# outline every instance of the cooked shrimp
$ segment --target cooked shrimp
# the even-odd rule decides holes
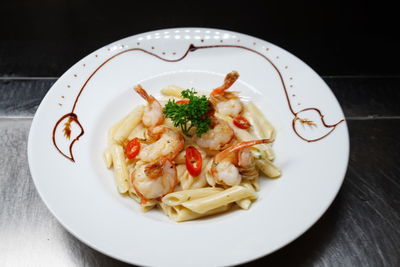
[[[136,193],[142,199],[142,203],[152,199],[160,199],[165,195],[173,191],[178,182],[177,177],[177,172],[174,163],[170,160],[166,158],[163,158],[158,161],[150,163],[138,163],[135,168],[131,175],[131,182]]]
[[[239,171],[239,172],[242,176],[243,179],[248,180],[253,180],[259,177],[259,173],[257,169],[256,170],[256,165],[255,160],[251,152],[249,147],[248,147],[238,151],[238,160],[237,164]]]
[[[224,80],[224,84],[221,86],[213,90],[210,95],[210,101],[217,111],[222,114],[234,117],[239,115],[243,109],[243,105],[238,96],[233,92],[227,92],[226,90],[230,88],[234,82],[238,79],[239,75],[237,71],[233,71],[227,74]]]
[[[234,133],[233,131],[227,122],[219,118],[213,117],[213,127],[205,133],[200,137],[196,138],[196,143],[202,148],[215,151],[219,151],[229,146],[231,142],[234,138]]]
[[[164,116],[162,111],[162,107],[160,103],[152,96],[147,93],[142,87],[141,85],[135,85],[134,89],[143,99],[147,101],[148,105],[145,108],[143,114],[142,121],[143,125],[147,128],[151,128],[156,126],[162,124],[164,120]]]
[[[217,154],[213,159],[208,171],[209,175],[213,178],[216,183],[228,186],[232,186],[240,184],[242,178],[251,179],[257,178],[253,174],[258,171],[255,169],[254,160],[249,152],[246,148],[259,144],[264,143],[271,143],[272,141],[268,139],[262,139],[260,140],[246,141],[233,145]]]
[[[151,162],[163,157],[171,160],[183,149],[184,145],[184,137],[180,133],[175,130],[165,126],[161,125],[147,130],[147,137],[150,141],[150,144],[144,144],[137,157],[139,159],[146,162]]]

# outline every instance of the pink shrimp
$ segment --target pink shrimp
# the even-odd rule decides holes
[[[232,71],[226,75],[223,85],[213,90],[210,95],[210,101],[216,110],[218,112],[225,115],[235,117],[241,113],[243,109],[243,105],[239,98],[235,92],[227,92],[226,90],[230,88],[234,82],[238,79],[239,75],[237,71]]]
[[[259,173],[255,170],[255,166],[254,161],[250,152],[247,148],[258,144],[267,143],[271,143],[274,141],[267,139],[262,139],[260,140],[246,141],[238,143],[222,151],[216,155],[213,159],[209,173],[216,183],[228,186],[232,186],[240,184],[242,178],[250,179],[254,179],[255,172]]]
[[[144,164],[138,164],[135,168],[131,175],[131,182],[135,191],[140,198],[141,196],[142,202],[153,199],[159,200],[165,195],[173,191],[178,183],[177,174],[174,162],[167,158],[163,158],[155,162]]]
[[[147,128],[151,128],[159,125],[163,123],[164,119],[164,116],[162,111],[162,107],[161,105],[153,96],[149,95],[141,85],[135,85],[134,89],[143,99],[147,101],[148,105],[145,107],[143,115],[142,120],[143,125]]]

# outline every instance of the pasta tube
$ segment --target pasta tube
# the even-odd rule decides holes
[[[123,150],[122,146],[115,144],[110,147],[114,168],[115,178],[117,185],[117,187],[120,193],[124,193],[128,191],[129,190],[128,177],[129,176],[125,160],[124,150]]]
[[[120,126],[115,132],[113,138],[117,143],[122,144],[127,138],[132,131],[141,121],[141,119],[143,114],[144,106],[139,106],[134,109],[134,110],[130,112],[126,119],[124,120]]]
[[[106,164],[107,169],[108,168],[111,168],[113,164],[112,157],[109,147],[107,147],[104,152],[103,154],[104,160]]]
[[[245,198],[256,199],[257,195],[250,190],[242,186],[233,186],[233,187],[206,197],[201,198],[189,201],[182,203],[182,207],[183,206],[197,213],[205,213],[209,211],[228,204],[239,200]]]
[[[111,168],[113,164],[112,157],[111,153],[110,146],[114,144],[115,142],[113,138],[114,134],[117,129],[125,119],[125,118],[123,119],[112,126],[109,130],[107,136],[107,142],[108,146],[107,147],[103,153],[103,157],[105,161],[106,165],[107,168]]]
[[[184,89],[178,86],[173,85],[169,85],[161,90],[161,93],[166,96],[170,96],[180,98],[182,98],[181,93]]]
[[[266,119],[262,113],[253,102],[248,102],[245,106],[245,112],[247,111],[251,116],[254,122],[254,127],[259,133],[260,131],[260,137],[263,138],[271,139],[275,139],[276,135],[275,129],[274,128],[270,122]]]
[[[280,169],[273,164],[270,160],[266,159],[256,159],[256,165],[267,177],[272,178],[276,178],[280,176],[281,174]]]
[[[218,192],[220,192],[224,189],[220,188],[206,187],[208,188],[202,188],[196,189],[186,190],[175,192],[168,194],[162,198],[162,202],[170,206],[174,206],[179,205],[186,201],[193,200],[204,197],[209,196]]]
[[[258,177],[255,179],[251,180],[247,180],[243,181],[240,185],[254,192],[258,191],[259,190],[259,186],[258,182],[259,178]],[[238,201],[236,201],[236,203],[240,208],[248,210],[252,203],[252,200],[249,198],[245,198]]]
[[[194,212],[184,207],[180,206],[169,206],[161,202],[160,206],[165,214],[171,219],[177,222],[179,222],[191,220],[216,214],[221,213],[228,210],[230,207],[230,205],[227,205],[216,208],[202,214]]]

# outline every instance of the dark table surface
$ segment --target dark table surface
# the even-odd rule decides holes
[[[197,26],[221,28],[247,33],[274,43],[297,55],[322,75],[338,99],[345,113],[350,133],[350,158],[348,170],[341,190],[330,208],[314,226],[295,241],[276,252],[247,265],[267,264],[274,266],[400,266],[400,143],[398,139],[400,132],[400,54],[397,50],[400,44],[395,33],[393,9],[363,1],[340,2],[322,4],[279,2],[250,2],[244,6],[222,3],[209,6],[201,2],[166,1],[162,3],[152,2],[137,4],[77,1],[43,1],[9,1],[0,4],[2,32],[0,38],[0,266],[125,266],[125,264],[104,255],[86,246],[66,231],[49,212],[38,195],[31,179],[26,156],[27,138],[32,119],[41,100],[60,75],[75,62],[88,53],[108,43],[133,34],[161,28],[184,26]]]

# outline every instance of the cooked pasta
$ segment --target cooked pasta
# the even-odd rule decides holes
[[[168,86],[160,91],[166,99],[157,99],[149,94],[139,85],[135,86],[135,91],[148,103],[136,107],[124,118],[109,129],[107,145],[103,155],[107,168],[113,168],[116,183],[119,193],[125,194],[138,202],[144,212],[157,206],[172,220],[178,222],[186,221],[224,212],[236,205],[242,209],[247,210],[257,198],[257,193],[260,189],[259,174],[272,178],[280,177],[281,172],[272,162],[275,157],[272,148],[272,143],[276,137],[276,131],[253,102],[242,102],[237,92],[229,92],[229,88],[239,76],[237,72],[230,72],[225,78],[223,84],[212,91],[209,96],[201,95],[192,90],[186,90],[177,86]]]

